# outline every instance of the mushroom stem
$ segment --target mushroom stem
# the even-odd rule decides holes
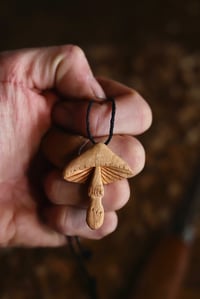
[[[100,228],[103,223],[104,217],[104,211],[103,206],[101,201],[104,195],[104,189],[101,174],[101,168],[102,167],[99,166],[95,167],[95,168],[93,176],[89,190],[89,194],[90,200],[91,200],[90,205],[87,211],[87,222],[88,226],[92,229],[96,229]]]

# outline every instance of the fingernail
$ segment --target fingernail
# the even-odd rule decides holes
[[[90,85],[95,98],[100,99],[105,99],[106,97],[106,96],[102,88],[95,78],[93,76],[91,79],[91,85]]]

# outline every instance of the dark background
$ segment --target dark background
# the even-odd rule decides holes
[[[83,48],[93,68],[95,74],[106,76],[119,80],[136,89],[148,100],[153,110],[154,120],[152,128],[140,138],[144,144],[147,155],[146,167],[142,173],[131,181],[132,196],[129,203],[119,214],[119,227],[115,233],[101,241],[86,241],[86,245],[94,251],[93,257],[87,266],[97,279],[100,298],[128,298],[136,278],[139,263],[146,254],[149,245],[156,240],[157,236],[163,235],[170,222],[174,211],[183,198],[188,183],[199,158],[200,146],[200,35],[200,1],[195,0],[185,1],[176,0],[170,1],[141,0],[137,1],[85,1],[43,0],[28,1],[0,0],[0,50],[73,43]],[[81,278],[67,248],[59,249],[1,249],[0,254],[0,299],[22,299],[87,298]],[[179,295],[179,299],[200,299],[200,221],[197,221],[197,231],[186,276]]]
[[[26,1],[2,0],[0,6],[1,47],[3,49],[69,43],[73,43],[78,44],[83,47],[93,44],[111,43],[117,45],[122,45],[139,49],[143,43],[148,44],[155,40],[164,41],[168,40],[183,43],[187,48],[196,49],[199,47],[199,1],[195,0],[187,1],[161,1],[155,0],[149,1],[145,0],[137,1],[84,1],[44,0]]]

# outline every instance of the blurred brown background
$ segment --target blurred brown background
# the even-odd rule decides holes
[[[169,225],[174,211],[183,198],[188,183],[199,158],[200,146],[200,24],[200,1],[194,0],[182,1],[178,0],[160,1],[153,0],[127,1],[92,1],[42,0],[28,1],[0,0],[0,29],[1,35],[0,50],[5,50],[26,47],[72,43],[77,44],[83,48],[93,68],[95,74],[111,77],[135,88],[148,100],[153,110],[154,120],[152,128],[140,138],[144,144],[147,155],[146,167],[142,173],[131,181],[132,196],[130,202],[119,214],[119,227],[115,233],[101,241],[86,241],[86,245],[93,250],[93,257],[87,266],[97,279],[99,297],[105,299],[128,299],[138,275],[138,271],[150,245],[156,242],[158,236],[162,236]],[[41,299],[88,298],[76,266],[67,248],[58,249],[1,249],[0,254],[0,299]],[[191,257],[186,275],[178,299],[200,299],[200,221],[198,222],[196,239],[191,251]]]

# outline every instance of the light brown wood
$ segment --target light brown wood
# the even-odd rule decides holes
[[[64,170],[63,175],[64,179],[71,182],[81,183],[85,183],[86,181],[91,179],[90,186],[88,193],[91,201],[87,213],[87,217],[86,221],[91,229],[96,229],[100,228],[103,223],[104,217],[104,210],[101,202],[104,195],[104,189],[103,185],[125,178],[133,177],[133,173],[128,164],[110,150],[105,144],[101,143],[96,143],[93,147],[82,154],[70,162]]]
[[[102,202],[101,202],[104,195],[104,190],[101,173],[101,168],[102,167],[98,166],[94,169],[93,175],[89,189],[88,194],[90,198],[91,202],[87,212],[87,216],[86,221],[90,228],[95,229],[99,228],[103,224],[104,216],[104,211],[103,207]]]

